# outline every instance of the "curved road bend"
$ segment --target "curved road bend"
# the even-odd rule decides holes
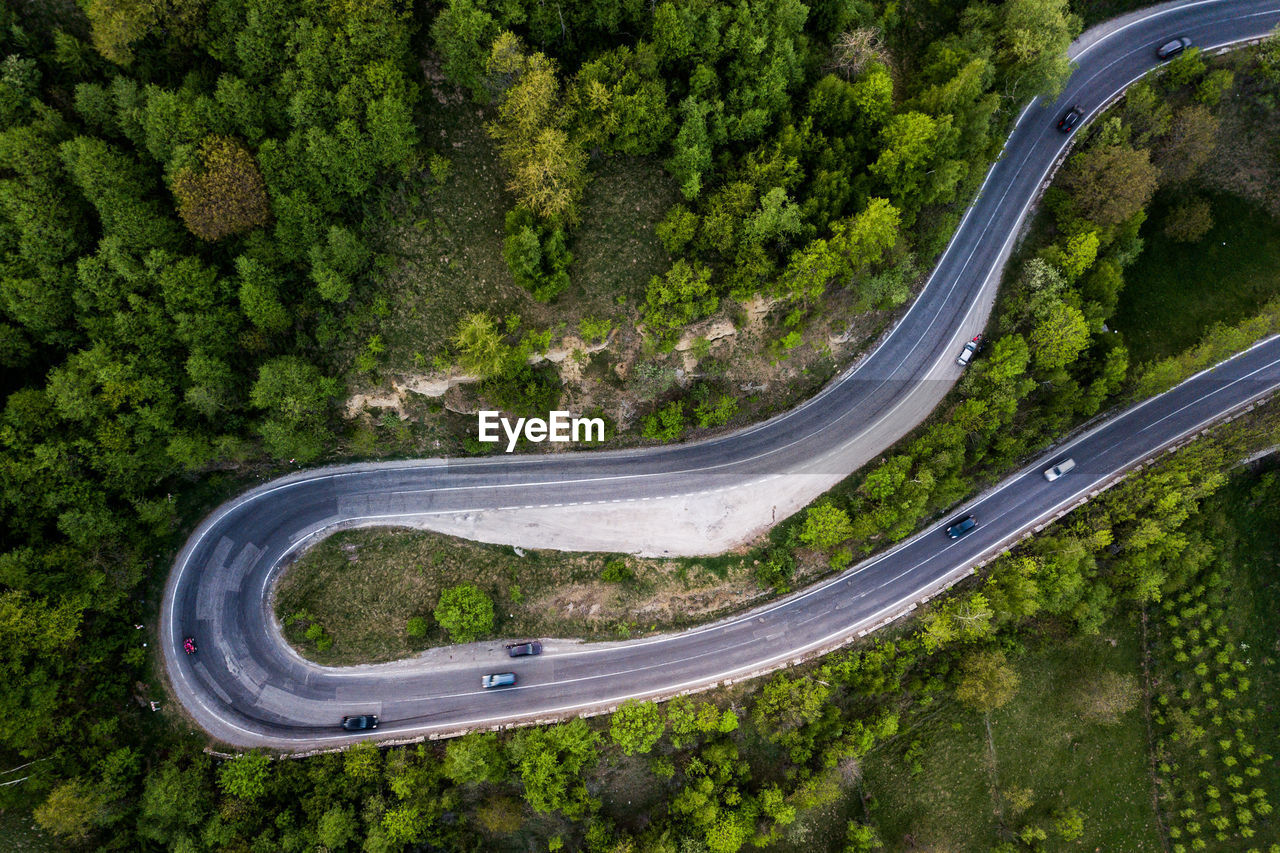
[[[689,632],[625,644],[576,645],[517,662],[459,647],[423,661],[338,669],[303,662],[283,641],[265,603],[269,584],[284,559],[320,532],[344,525],[414,523],[447,529],[452,518],[515,518],[490,539],[543,546],[550,532],[558,546],[635,551],[636,527],[609,526],[608,519],[639,515],[632,501],[644,501],[654,543],[678,528],[692,500],[718,500],[722,495],[767,490],[778,495],[785,515],[799,508],[922,420],[959,375],[953,361],[960,342],[981,329],[1018,228],[1067,142],[1052,126],[1062,105],[1079,102],[1089,115],[1153,65],[1153,45],[1170,34],[1187,34],[1200,46],[1216,46],[1264,35],[1280,22],[1280,0],[1206,0],[1157,10],[1088,32],[1072,52],[1080,66],[1053,109],[1026,109],[926,287],[898,325],[870,355],[808,402],[772,420],[721,438],[686,445],[633,451],[349,466],[299,474],[260,487],[220,507],[199,526],[179,555],[162,604],[162,647],[175,691],[199,724],[228,744],[300,750],[354,739],[334,730],[341,714],[371,712],[384,718],[378,735],[412,736],[604,706],[630,696],[664,695],[752,672],[837,642],[967,570],[976,559],[1136,461],[1206,422],[1280,386],[1280,339],[1274,339],[1097,428],[1071,444],[1080,467],[1057,484],[1044,483],[1035,464],[974,505],[982,526],[966,539],[950,543],[931,530],[825,584],[755,612]],[[701,532],[704,553],[744,539],[770,522],[767,513]],[[520,673],[517,688],[481,692],[479,675],[508,668]],[[546,523],[546,505],[592,503],[562,510],[561,527]],[[199,636],[202,651],[191,659],[180,653],[181,636]],[[654,511],[674,494],[670,518]],[[539,519],[521,528],[521,516]]]

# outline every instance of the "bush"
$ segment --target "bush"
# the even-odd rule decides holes
[[[730,395],[726,394],[719,396],[713,404],[709,399],[699,403],[695,411],[699,428],[705,428],[723,426],[737,413],[738,407],[737,399]]]
[[[781,594],[789,591],[789,581],[794,572],[795,563],[794,558],[790,551],[784,548],[773,548],[765,557],[756,568],[756,576],[758,581],[762,586],[771,587]]]
[[[643,438],[660,440],[664,442],[671,442],[679,440],[683,434],[685,428],[684,421],[684,407],[682,401],[676,400],[656,412],[649,415],[644,419],[642,427]]]
[[[602,580],[609,583],[625,583],[634,579],[634,574],[624,561],[620,560],[609,560],[605,565],[601,575]]]
[[[424,617],[420,616],[416,616],[409,619],[406,626],[406,632],[409,637],[413,639],[422,639],[427,635],[428,629],[428,620]]]
[[[567,251],[564,232],[561,228],[541,225],[526,210],[518,209],[510,212],[506,219],[507,235],[504,250],[504,256],[515,282],[532,293],[537,301],[548,302],[568,287],[570,281],[568,271],[573,256]]]
[[[1193,243],[1202,239],[1212,228],[1214,223],[1209,202],[1203,198],[1193,197],[1182,201],[1170,210],[1166,216],[1163,229],[1165,236],[1174,241]]]
[[[433,616],[454,642],[464,643],[471,642],[494,628],[495,614],[493,603],[487,595],[473,584],[463,584],[445,589],[442,593]]]
[[[801,541],[808,546],[821,550],[827,550],[850,538],[854,534],[850,518],[844,510],[829,504],[823,504],[810,508],[807,512],[806,519],[800,534]]]

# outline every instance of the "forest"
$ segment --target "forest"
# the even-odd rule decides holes
[[[393,312],[380,287],[399,259],[393,236],[404,200],[445,183],[454,151],[437,148],[438,107],[424,61],[484,117],[505,190],[502,264],[533,305],[559,305],[570,285],[583,196],[612,163],[641,161],[671,177],[679,197],[654,227],[670,262],[643,283],[639,311],[653,352],[669,350],[683,329],[733,301],[768,296],[790,335],[837,291],[860,311],[899,306],[946,239],[1025,101],[1058,86],[1068,71],[1064,51],[1082,21],[1060,0],[928,4],[779,0],[560,3],[224,0],[51,0],[0,7],[0,363],[4,364],[0,480],[0,834],[15,833],[27,813],[58,848],[212,850],[489,849],[524,799],[549,849],[715,851],[767,845],[820,797],[817,771],[894,738],[904,708],[941,693],[950,682],[1004,671],[971,631],[1013,622],[1026,563],[1000,574],[1000,608],[967,596],[941,607],[920,634],[821,663],[828,687],[805,675],[780,675],[736,704],[636,705],[610,719],[384,751],[368,748],[298,761],[216,757],[178,715],[151,710],[164,688],[151,647],[159,590],[182,536],[222,497],[295,466],[361,455],[340,407],[353,376],[384,351],[376,323]],[[1128,366],[1124,348],[1097,337],[1135,252],[1140,213],[1170,167],[1204,157],[1205,111],[1233,82],[1189,53],[1158,92],[1127,98],[1124,122],[1093,137],[1047,202],[1056,219],[1000,310],[1001,334],[987,366],[968,377],[974,399],[815,518],[806,543],[840,554],[872,535],[899,537],[989,460],[1007,461],[1115,397]],[[528,357],[546,348],[551,332],[490,311],[479,297],[433,354],[482,378],[481,392],[506,411],[549,408],[561,388]],[[1191,581],[1150,555],[1160,536],[1059,595],[1044,609],[1087,632],[1123,601],[1148,602]],[[667,787],[647,826],[628,824],[582,780],[603,761],[652,753],[650,772]],[[729,422],[738,404],[720,388],[657,400],[636,430],[657,441]],[[1194,502],[1220,460],[1198,458],[1172,494]],[[1252,85],[1271,92],[1280,66],[1274,47],[1257,52]],[[791,543],[766,564],[762,584],[787,585]],[[874,820],[849,825],[849,850],[875,849]],[[855,504],[877,529],[829,532]],[[965,426],[986,412],[991,430],[969,445]],[[1134,523],[1133,508],[1116,510],[1118,526]],[[1088,206],[1101,182],[1108,204]]]

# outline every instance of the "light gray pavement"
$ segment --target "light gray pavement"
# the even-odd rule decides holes
[[[295,752],[354,740],[335,729],[342,714],[372,712],[384,718],[378,736],[418,737],[507,722],[549,718],[608,706],[630,696],[664,696],[738,678],[838,644],[967,572],[975,562],[1152,452],[1280,386],[1280,339],[1272,340],[1099,427],[1071,444],[1080,467],[1058,483],[1048,485],[1039,474],[1047,456],[972,505],[983,526],[956,543],[931,530],[815,588],[748,614],[688,632],[625,644],[553,645],[539,658],[510,661],[491,647],[456,647],[426,660],[337,670],[304,662],[284,644],[267,606],[267,591],[282,562],[319,536],[340,526],[411,524],[485,540],[540,547],[694,554],[715,552],[747,539],[801,507],[920,423],[944,396],[960,373],[953,363],[961,343],[982,328],[1018,229],[1069,142],[1052,127],[1064,104],[1080,103],[1089,115],[1154,64],[1153,46],[1170,35],[1186,35],[1206,47],[1262,36],[1280,22],[1280,0],[1216,0],[1167,6],[1082,38],[1074,54],[1079,65],[1057,105],[1027,108],[924,290],[897,326],[869,355],[808,402],[777,418],[721,438],[684,445],[631,451],[359,465],[300,473],[259,487],[217,509],[193,534],[176,561],[162,604],[162,647],[174,691],[195,720],[216,738],[237,746],[265,745]],[[516,689],[481,691],[480,674],[507,669],[520,674]],[[188,633],[201,639],[200,653],[188,659],[179,646]]]

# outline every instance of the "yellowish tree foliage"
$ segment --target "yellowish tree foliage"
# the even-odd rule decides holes
[[[235,139],[217,135],[207,137],[201,144],[196,163],[180,169],[172,181],[172,190],[178,202],[178,212],[188,229],[202,239],[213,242],[227,235],[247,231],[266,223],[270,215],[270,207],[262,177],[253,156]]]
[[[517,197],[519,204],[541,217],[551,221],[574,220],[576,206],[587,181],[585,155],[564,129],[566,123],[555,64],[541,53],[526,54],[517,37],[505,31],[494,41],[487,69],[492,78],[508,84],[497,108],[497,118],[489,127],[490,134],[499,143],[499,149],[510,176],[508,187]]]
[[[134,60],[134,46],[152,30],[161,29],[185,42],[194,31],[204,5],[204,0],[90,0],[86,12],[90,23],[93,45],[103,57],[125,67]]]

